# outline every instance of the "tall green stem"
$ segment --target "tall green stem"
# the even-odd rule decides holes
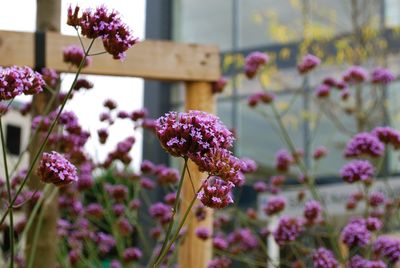
[[[0,115],[0,132],[2,148],[2,152],[4,165],[5,174],[7,187],[8,202],[11,203],[12,199],[11,185],[10,180],[8,169],[7,159],[6,152],[5,139],[3,129],[2,121],[1,119],[2,117]],[[11,208],[9,219],[10,225],[9,229],[10,243],[10,253],[11,251],[10,258],[10,267],[13,268],[14,266],[14,233],[13,212]]]
[[[186,157],[184,160],[184,165],[183,169],[181,173],[181,177],[178,186],[178,191],[177,189],[176,199],[174,203],[171,220],[168,227],[167,232],[165,236],[163,244],[159,254],[155,261],[155,263],[153,267],[157,267],[157,265],[165,254],[164,254],[172,229],[174,224],[174,220],[176,213],[177,212],[180,200],[180,196],[183,184],[185,173],[185,172],[187,168],[188,159]]]

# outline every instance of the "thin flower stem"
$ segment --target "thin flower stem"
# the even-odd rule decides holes
[[[108,52],[104,51],[103,52],[99,52],[90,54],[87,56],[95,56],[105,54]]]
[[[83,50],[83,51],[87,51],[86,50],[82,40],[79,32],[77,27],[74,27],[77,33],[78,38],[80,42],[81,46]]]
[[[3,124],[0,115],[0,132],[1,138],[2,152],[4,165],[5,173],[7,188],[8,201],[11,203],[12,196],[10,179],[8,169],[7,159],[6,152],[5,139],[3,129]],[[14,234],[13,211],[11,208],[10,213],[9,219],[10,225],[9,229],[10,243],[10,252],[11,250],[10,259],[10,265],[9,267],[13,268],[14,266]]]
[[[188,159],[186,157],[184,160],[184,166],[182,171],[180,180],[178,186],[177,194],[176,195],[176,199],[174,203],[171,220],[168,227],[167,232],[165,236],[163,244],[159,254],[155,261],[155,263],[152,267],[157,267],[157,264],[159,264],[166,253],[166,247],[174,224],[174,220],[176,213],[177,212],[180,200],[180,196],[183,184],[185,173],[185,172],[187,168]]]
[[[164,251],[153,266],[153,268],[159,267],[159,266],[167,254],[172,245],[176,240],[177,239],[182,228],[197,198],[197,194],[199,193],[202,188],[202,186],[201,186],[198,191],[197,191],[185,213],[182,220],[177,229],[174,235],[168,245]]]
[[[14,98],[12,98],[7,104],[7,106],[4,112],[0,114],[0,118],[2,116],[7,112],[11,105],[14,100]]]
[[[29,258],[28,268],[32,268],[34,263],[35,258],[36,256],[37,244],[39,237],[40,231],[42,227],[43,222],[43,218],[45,210],[45,208],[52,200],[55,196],[58,191],[58,188],[55,188],[55,189],[44,203],[38,216],[38,222],[36,226],[35,230],[31,247],[31,250]]]
[[[186,169],[188,173],[191,185],[194,193],[196,193],[195,187],[192,179],[190,171],[188,167],[188,165],[186,165]]]
[[[63,111],[68,99],[71,95],[77,81],[78,77],[81,72],[88,54],[93,44],[95,39],[92,39],[87,51],[86,50],[85,55],[80,64],[77,72],[69,90],[55,118],[50,127],[44,140],[36,154],[30,166],[28,171],[16,193],[10,203],[1,220],[0,221],[0,226],[4,222],[5,218],[12,208],[18,196],[21,192],[32,172],[34,167],[45,147],[47,143],[48,139],[56,125],[58,120],[60,116]]]

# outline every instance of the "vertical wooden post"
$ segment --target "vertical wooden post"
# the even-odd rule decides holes
[[[38,230],[39,236],[36,246],[36,252],[34,257],[33,268],[56,267],[57,239],[56,229],[58,217],[58,195],[55,195],[52,199],[40,208],[44,211],[42,220],[37,215],[28,233],[26,243],[26,261],[29,262],[31,255],[36,228],[40,220],[42,221],[41,228]],[[61,0],[37,0],[37,23],[36,21],[37,30],[42,32],[49,31],[60,31]],[[32,100],[32,107],[31,114],[32,118],[37,115],[43,115],[46,107],[51,97],[51,92],[45,91],[34,96]],[[34,171],[28,181],[28,185],[31,190],[42,190],[44,186]],[[39,149],[40,145],[43,141],[40,135],[32,143],[32,145],[29,149],[30,163]],[[30,212],[29,207],[27,212],[28,216]],[[35,66],[38,67],[45,67],[43,66]],[[57,107],[54,104],[53,108]]]
[[[211,259],[212,257],[212,238],[205,241],[198,238],[195,234],[196,229],[201,226],[206,227],[211,231],[213,227],[213,213],[212,209],[207,208],[207,215],[205,220],[199,222],[196,218],[193,208],[187,219],[185,226],[187,232],[184,239],[179,248],[179,267],[201,268],[205,268]],[[188,82],[186,85],[186,110],[199,110],[211,113],[215,113],[215,101],[212,92],[212,85],[208,82]],[[186,175],[182,191],[182,201],[180,211],[186,211],[187,208],[195,193],[194,192],[188,175]],[[193,182],[196,190],[200,188],[203,179],[205,178],[206,174],[199,172],[198,168],[193,162],[189,161],[188,165]],[[196,201],[194,208],[199,201]]]

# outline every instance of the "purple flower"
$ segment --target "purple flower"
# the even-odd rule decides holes
[[[144,119],[148,114],[148,110],[146,108],[142,108],[132,112],[130,116],[131,120],[136,121],[140,119]]]
[[[368,182],[374,175],[374,168],[370,162],[365,160],[355,160],[353,161],[348,163],[344,165],[340,171],[341,175],[341,176],[346,182],[351,183],[359,181],[366,182]]]
[[[253,160],[248,158],[245,158],[241,159],[241,161],[242,165],[241,172],[246,173],[254,173],[257,169],[258,168],[257,163]]]
[[[110,268],[123,268],[122,264],[117,260],[113,260],[110,265]]]
[[[379,67],[375,69],[374,69],[371,74],[371,79],[372,83],[379,84],[387,84],[393,81],[395,78],[393,74],[390,70],[383,68]]]
[[[107,140],[109,135],[108,130],[107,128],[102,128],[97,131],[100,143],[103,144],[105,144]]]
[[[85,89],[87,90],[93,88],[94,85],[89,81],[87,79],[81,78],[82,79],[78,79],[74,87],[74,90],[79,91],[81,89]]]
[[[153,171],[155,167],[155,166],[151,161],[147,160],[143,160],[141,164],[140,169],[142,173],[149,173],[153,172]]]
[[[225,250],[227,249],[229,245],[227,241],[222,237],[220,236],[216,236],[213,240],[213,247],[220,250]]]
[[[223,92],[223,91],[225,87],[228,82],[228,79],[224,77],[222,77],[217,80],[217,81],[213,83],[213,93],[219,93]]]
[[[304,216],[307,221],[312,222],[316,220],[321,217],[322,210],[322,206],[321,205],[318,201],[314,200],[311,200],[307,201],[304,207]]]
[[[276,95],[271,92],[267,91],[260,91],[262,92],[257,92],[249,96],[248,100],[248,104],[250,107],[254,107],[256,106],[261,102],[267,104],[271,103],[275,99]]]
[[[28,67],[24,67],[12,66],[13,67],[4,68],[0,67],[0,101],[5,100],[9,100],[21,94],[30,95],[36,94],[42,91],[45,84],[42,75]]]
[[[164,203],[159,202],[150,206],[149,210],[149,214],[153,217],[160,220],[163,223],[169,222],[171,220],[172,214],[172,208]]]
[[[320,85],[316,88],[315,93],[316,97],[320,98],[324,98],[329,96],[330,94],[330,89],[331,89],[328,85],[324,84],[323,84],[321,85]]]
[[[191,157],[192,159],[198,166],[200,171],[208,172],[211,175],[217,176],[226,181],[229,181],[236,185],[242,185],[244,182],[244,177],[241,171],[243,167],[243,164],[241,160],[234,156],[232,154],[229,150],[225,149],[212,149],[203,156],[199,155]]]
[[[275,166],[278,171],[280,171],[285,172],[289,170],[290,166],[290,164],[294,162],[294,160],[291,154],[287,151],[283,149],[281,149],[276,153],[275,160]]]
[[[117,225],[119,233],[123,236],[127,236],[132,233],[134,229],[132,225],[130,224],[129,220],[125,218],[122,218],[117,221]]]
[[[157,182],[162,185],[169,184],[173,184],[177,182],[178,182],[180,176],[178,170],[174,169],[175,168],[170,168],[163,166],[159,166],[155,172],[157,177]]]
[[[53,69],[47,68],[42,68],[41,71],[42,77],[45,82],[45,84],[54,89],[58,84],[60,77],[58,73]]]
[[[43,153],[42,158],[40,162],[38,170],[38,174],[43,182],[48,183],[52,183],[56,185],[61,186],[66,185],[78,180],[76,167],[69,162],[68,160],[58,153],[54,151],[50,153]]]
[[[397,130],[390,127],[376,127],[376,128],[372,130],[371,134],[378,138],[381,142],[387,144],[391,144],[395,149],[399,149],[400,147],[400,131]]]
[[[349,248],[358,247],[362,247],[366,246],[369,242],[371,237],[371,233],[370,232],[367,228],[366,223],[364,219],[353,219],[344,227],[341,233],[341,238],[342,242],[348,246]]]
[[[353,256],[350,261],[346,263],[346,268],[385,268],[387,267],[385,263],[383,261],[379,260],[373,260],[375,261],[365,259],[358,255]]]
[[[97,203],[92,203],[88,205],[86,209],[86,214],[97,218],[101,218],[103,215],[103,209],[102,205],[101,205]]]
[[[370,193],[368,200],[369,204],[373,207],[376,207],[385,203],[386,199],[384,194],[381,192],[376,192],[378,191]]]
[[[258,181],[253,184],[253,188],[255,191],[260,193],[263,192],[267,191],[268,187],[268,186],[265,182],[261,181]]]
[[[363,68],[359,66],[351,66],[343,75],[343,80],[348,83],[360,83],[366,81],[368,75],[367,71]]]
[[[198,194],[198,199],[206,206],[212,208],[219,208],[217,209],[223,208],[234,202],[231,196],[231,190],[234,186],[233,183],[224,181],[217,177],[213,176],[203,182],[202,190]]]
[[[377,231],[381,229],[383,225],[380,219],[379,219],[375,217],[369,217],[366,219],[366,223],[367,229],[373,232],[373,231]]]
[[[190,111],[186,113],[171,112],[158,119],[156,125],[156,133],[164,149],[173,156],[182,157],[189,157],[194,155],[198,155],[202,156],[213,148],[224,148],[226,149],[231,147],[234,139],[232,134],[222,123],[216,116],[199,111]]]
[[[113,109],[117,108],[117,104],[114,100],[110,99],[108,99],[104,101],[103,106],[109,109],[110,110],[115,110]]]
[[[115,246],[116,242],[114,238],[110,235],[101,232],[97,234],[96,242],[100,252],[104,254],[107,253]]]
[[[379,157],[383,155],[384,151],[384,146],[382,142],[375,136],[369,133],[363,132],[357,134],[348,142],[344,153],[346,157],[357,157],[365,155],[373,157]]]
[[[63,50],[63,60],[65,63],[69,63],[75,67],[79,67],[81,63],[85,56],[85,52],[82,49],[82,48],[75,45],[70,45],[72,46],[69,46]],[[86,57],[84,64],[83,62],[83,67],[86,67],[90,65],[92,61],[92,57]]]
[[[237,253],[244,251],[248,251],[255,248],[259,245],[258,242],[257,238],[249,228],[240,228],[242,229],[237,229],[228,236],[227,240],[229,244],[234,246]]]
[[[303,226],[303,222],[301,219],[293,217],[286,216],[282,216],[279,220],[278,226],[274,232],[273,231],[273,235],[277,243],[281,246],[292,241],[296,240],[296,239],[301,233],[304,229]]]
[[[135,261],[141,258],[142,257],[142,253],[141,250],[135,247],[131,247],[126,249],[125,250],[123,253],[123,257],[125,262],[128,262]]]
[[[297,66],[298,71],[300,74],[304,74],[312,70],[321,63],[321,60],[317,57],[313,55],[309,54],[305,56],[304,56],[300,63]]]
[[[266,64],[268,63],[269,59],[268,55],[265,55],[267,54],[260,52],[256,51],[251,53],[245,58],[245,62],[244,71],[246,75],[249,79],[253,78],[256,75],[260,68],[261,68]]]
[[[203,240],[207,240],[211,235],[209,228],[205,227],[198,227],[195,231],[196,236],[200,239]]]
[[[326,249],[326,248],[321,247],[314,251],[314,252],[312,256],[313,262],[313,267],[316,268],[338,268],[340,267],[332,252],[331,251]]]
[[[271,196],[268,200],[268,201],[266,205],[263,209],[264,213],[265,213],[269,216],[280,213],[281,212],[285,209],[286,204],[286,200],[284,197],[280,196]]]
[[[397,263],[400,259],[400,240],[395,238],[384,236],[379,236],[375,241],[373,244],[373,252],[378,255],[385,258],[392,264],[393,264]]]
[[[166,194],[164,197],[165,204],[166,203],[170,205],[173,205],[175,203],[176,199],[176,193],[174,192],[173,192]]]
[[[208,268],[229,268],[231,264],[231,260],[226,257],[218,257],[220,258],[215,258],[210,261],[207,267]]]
[[[68,9],[67,24],[81,29],[81,35],[90,39],[94,39],[100,37],[102,40],[105,50],[112,55],[114,59],[124,59],[127,48],[128,49],[138,42],[138,39],[133,37],[131,32],[125,23],[122,22],[119,14],[115,11],[108,11],[106,7],[102,6],[98,7],[95,10],[89,9],[84,10],[79,18],[79,8],[77,5],[73,11],[71,5]]]
[[[317,147],[313,153],[313,158],[316,160],[318,160],[326,156],[328,152],[326,148],[323,146],[319,146],[321,147]]]
[[[145,189],[150,190],[154,189],[156,185],[155,184],[151,179],[147,178],[143,177],[145,178],[141,178],[140,183],[141,187],[143,187]]]

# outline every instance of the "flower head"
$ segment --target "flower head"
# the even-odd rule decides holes
[[[286,216],[282,216],[279,221],[278,226],[274,232],[273,231],[273,235],[277,243],[281,246],[292,241],[296,240],[296,238],[300,235],[304,228],[303,227],[303,222],[301,219],[293,217]]]
[[[368,161],[364,160],[355,160],[343,166],[341,170],[340,169],[341,176],[346,182],[351,183],[359,181],[367,182],[373,177],[374,173],[374,168],[372,164]]]
[[[0,67],[0,101],[5,100],[9,100],[17,96],[22,94],[29,95],[36,94],[42,91],[45,84],[42,75],[28,67],[24,67],[12,66],[13,67],[4,68]]]
[[[76,167],[69,162],[68,160],[58,153],[54,151],[50,153],[43,153],[42,158],[40,162],[38,170],[38,174],[43,182],[48,183],[52,183],[60,186],[69,184],[74,181],[78,181],[77,172]]]
[[[313,262],[313,267],[316,268],[338,268],[340,267],[332,252],[325,248],[321,247],[314,251],[314,252],[312,256]]]
[[[245,62],[244,71],[247,77],[249,78],[253,78],[257,73],[261,67],[268,63],[269,59],[268,55],[264,53],[256,51],[251,53],[245,58]]]
[[[346,267],[349,268],[385,268],[387,267],[385,263],[383,261],[379,260],[371,260],[365,259],[362,257],[358,255],[355,255],[355,256],[351,258],[349,262],[347,262]]]
[[[383,68],[379,67],[375,69],[374,69],[371,74],[371,79],[372,83],[379,84],[387,84],[393,81],[395,78],[393,74],[390,70]]]
[[[82,61],[85,58],[85,61],[83,63],[83,67],[86,67],[90,65],[92,61],[92,57],[85,57],[85,53],[82,49],[82,48],[75,45],[70,45],[72,46],[66,47],[63,51],[63,61],[72,65],[76,67],[79,67]]]
[[[312,222],[316,220],[320,217],[321,217],[322,210],[322,206],[321,205],[318,201],[314,200],[311,200],[307,201],[304,207],[304,217],[310,222]]]
[[[214,176],[209,178],[203,182],[202,190],[198,193],[198,198],[205,206],[213,208],[219,208],[217,209],[223,208],[234,202],[233,201],[231,195],[231,190],[234,186],[232,182],[227,182],[219,178]]]
[[[312,70],[321,63],[321,60],[317,57],[313,55],[309,54],[305,56],[304,56],[302,60],[297,66],[297,68],[300,74],[304,74]]]
[[[393,264],[397,263],[400,259],[400,240],[395,238],[384,236],[379,236],[375,241],[373,244],[373,252],[378,255],[385,258],[392,264]]]
[[[261,92],[257,92],[249,96],[248,100],[248,104],[250,107],[254,107],[258,105],[260,103],[268,104],[274,101],[275,97],[276,97],[274,93],[267,91],[259,91]]]
[[[196,236],[201,239],[204,240],[206,240],[211,236],[209,228],[205,227],[198,227],[195,232]]]
[[[266,205],[263,209],[265,213],[269,216],[280,213],[281,212],[285,209],[286,204],[286,200],[284,197],[280,196],[271,196],[268,200],[267,204]]]
[[[341,239],[344,244],[351,248],[358,246],[358,247],[362,247],[366,246],[369,242],[371,237],[371,233],[367,228],[365,220],[357,218],[350,221],[343,229],[341,233]]]
[[[283,149],[281,149],[276,153],[275,160],[275,166],[277,170],[285,172],[289,170],[290,164],[292,164],[294,161],[293,156],[287,151]]]
[[[400,131],[397,130],[390,127],[377,127],[372,130],[371,134],[378,138],[381,142],[387,144],[391,144],[395,149],[399,149],[400,147]]]
[[[359,66],[351,66],[343,75],[343,80],[348,83],[360,83],[366,81],[368,75],[367,71],[363,68]]]
[[[138,42],[138,39],[133,37],[131,32],[127,25],[123,23],[118,12],[114,11],[110,11],[104,6],[97,7],[96,9],[86,9],[79,17],[79,12],[80,8],[77,6],[73,11],[71,5],[68,9],[67,24],[68,24],[76,28],[80,28],[82,36],[84,36],[90,39],[94,39],[100,37],[102,40],[105,50],[112,55],[114,59],[124,59],[127,48],[128,49]]]
[[[379,157],[383,155],[384,151],[384,146],[382,142],[375,136],[369,133],[363,132],[357,134],[348,142],[344,153],[346,157],[357,157],[365,155],[373,157]]]
[[[202,156],[213,148],[224,148],[226,149],[231,147],[234,139],[232,134],[222,123],[216,116],[199,111],[190,111],[186,113],[169,112],[164,116],[159,118],[156,123],[156,133],[164,149],[174,156],[183,157],[189,157],[192,155],[200,155]]]

